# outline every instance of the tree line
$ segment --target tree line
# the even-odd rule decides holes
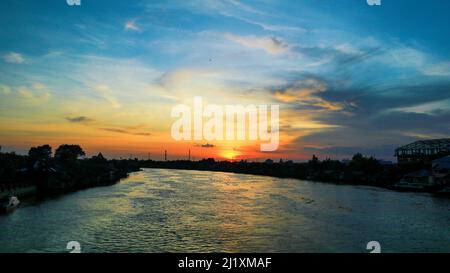
[[[139,166],[135,161],[129,160],[108,160],[101,154],[87,158],[84,150],[78,145],[73,145],[65,144],[60,146],[53,152],[51,145],[44,145],[30,148],[27,155],[19,155],[15,153],[4,153],[0,151],[0,190],[13,190],[16,188],[31,185],[37,186],[39,193],[45,194],[62,192],[91,187],[112,184],[125,177],[130,172],[139,170]]]

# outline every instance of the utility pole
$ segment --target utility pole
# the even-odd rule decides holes
[[[191,161],[191,150],[189,148],[189,155],[188,160]]]
[[[167,150],[165,150],[165,158],[164,156],[166,162],[167,160]]]

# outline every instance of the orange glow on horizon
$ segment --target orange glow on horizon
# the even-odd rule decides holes
[[[236,158],[237,157],[241,155],[240,153],[234,150],[229,150],[222,152],[221,155],[222,156],[226,159],[231,160],[235,160]]]

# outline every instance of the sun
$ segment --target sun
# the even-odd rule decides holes
[[[235,160],[237,156],[241,155],[236,151],[232,150],[226,150],[228,151],[224,151],[222,154],[223,157],[229,160]]]

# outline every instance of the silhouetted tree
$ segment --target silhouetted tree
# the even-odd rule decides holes
[[[359,153],[354,155],[349,165],[350,170],[364,172],[362,173],[368,174],[372,174],[381,172],[382,168],[382,166],[379,162],[379,161],[372,157],[368,158],[363,156],[363,155]]]
[[[51,158],[52,152],[52,148],[48,145],[42,145],[44,146],[33,147],[29,150],[28,154],[29,156],[33,161],[34,162],[42,160],[47,160]]]
[[[77,160],[79,156],[85,156],[85,153],[82,148],[78,145],[69,145],[65,144],[58,147],[55,152],[55,159],[61,162],[73,162]]]

